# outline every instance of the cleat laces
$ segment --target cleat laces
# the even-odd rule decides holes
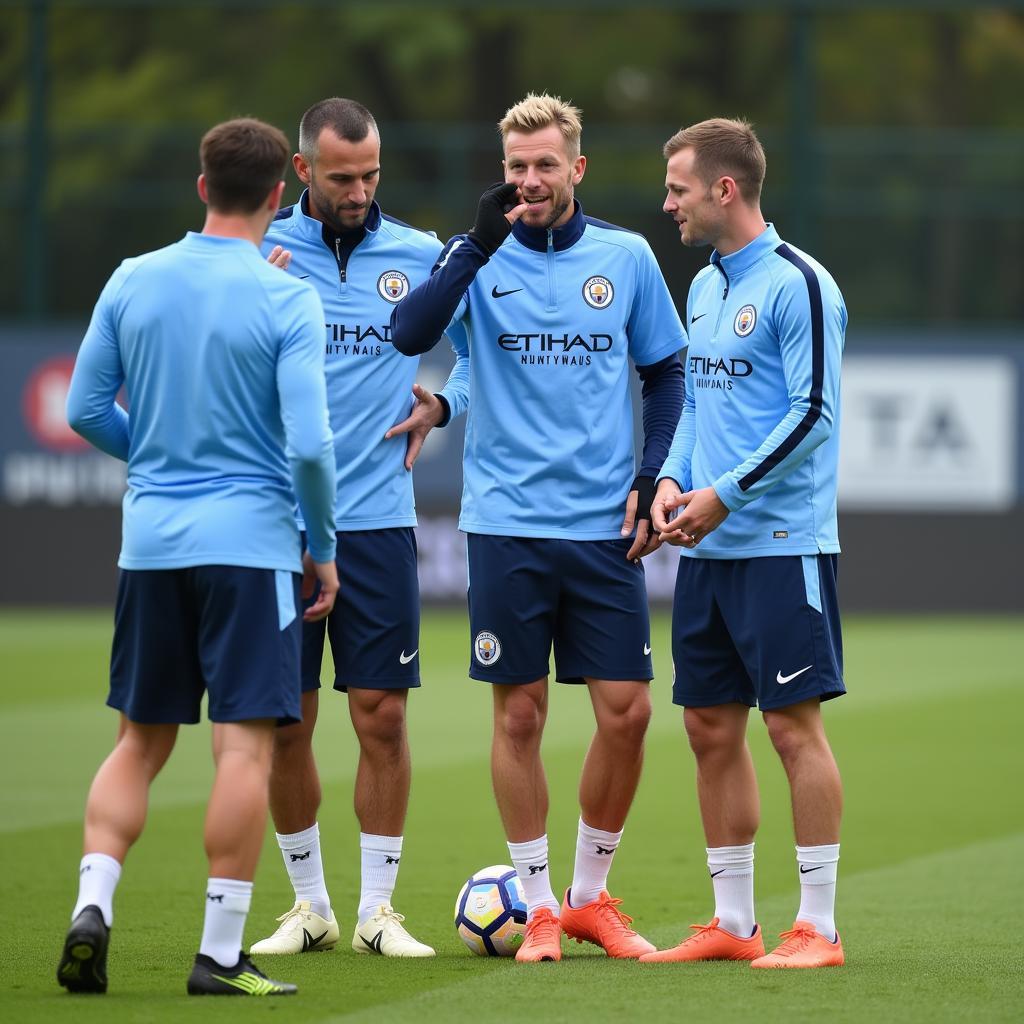
[[[772,955],[783,957],[788,957],[803,951],[809,943],[817,934],[814,928],[804,927],[794,928],[779,934],[783,941]]]
[[[545,913],[538,911],[527,923],[526,933],[524,942],[559,942],[561,935],[561,926],[558,919],[551,912]]]
[[[637,936],[636,932],[629,927],[633,919],[618,909],[623,899],[609,897],[600,901],[597,909],[601,916],[602,922],[607,924],[616,932],[621,931],[627,936]]]

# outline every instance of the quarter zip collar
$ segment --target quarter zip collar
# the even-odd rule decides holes
[[[727,281],[735,280],[781,244],[781,240],[773,224],[768,223],[764,231],[739,250],[731,254],[724,256],[713,250],[710,261],[720,271]]]
[[[512,234],[519,243],[534,251],[547,252],[549,245],[549,233],[554,252],[564,251],[574,245],[583,235],[586,225],[586,221],[580,203],[574,199],[574,211],[572,216],[565,224],[553,229],[535,228],[525,225],[521,219],[512,224]]]
[[[303,235],[312,241],[319,240],[334,254],[336,250],[335,242],[337,238],[343,239],[343,248],[353,248],[367,236],[373,237],[379,229],[382,219],[381,209],[376,200],[372,202],[363,226],[356,230],[339,235],[323,223],[309,215],[308,189],[303,191],[298,202],[292,207],[290,219]]]

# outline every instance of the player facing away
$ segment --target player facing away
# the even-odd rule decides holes
[[[394,346],[409,355],[429,350],[452,320],[467,327],[472,401],[468,413],[460,528],[468,534],[469,608],[472,646],[470,676],[492,683],[494,710],[492,777],[497,804],[528,905],[527,934],[516,956],[520,961],[559,960],[561,933],[598,944],[612,957],[634,958],[651,949],[606,890],[607,877],[638,782],[650,709],[651,647],[642,557],[659,543],[648,530],[653,483],[682,405],[683,379],[677,353],[686,337],[655,258],[643,237],[586,216],[573,195],[585,172],[579,111],[555,96],[531,94],[508,111],[500,124],[506,181],[482,194],[473,230],[449,241],[432,276],[392,312]],[[597,724],[580,780],[581,811],[572,884],[559,904],[548,876],[547,788],[540,750],[548,704],[548,661],[553,645],[558,682],[586,684]],[[629,390],[629,359],[643,380],[644,449],[638,475],[634,475],[633,428]]]
[[[823,728],[820,703],[845,693],[836,577],[839,548],[836,509],[840,368],[847,318],[843,297],[826,269],[781,239],[759,210],[766,157],[748,123],[715,118],[679,131],[664,146],[667,163],[665,210],[678,225],[682,244],[714,246],[710,264],[695,277],[686,303],[689,334],[687,397],[652,508],[652,523],[663,539],[681,547],[673,613],[674,702],[683,706],[686,731],[697,761],[697,786],[716,907],[714,918],[676,948],[642,957],[643,961],[750,960],[754,967],[813,967],[843,964],[843,949],[833,921],[842,796],[839,773]],[[754,913],[753,888],[754,837],[759,821],[758,787],[745,736],[749,709],[758,705],[790,783],[801,897],[796,923],[767,957]]]
[[[204,690],[213,727],[214,781],[203,832],[209,867],[202,938],[186,990],[193,995],[277,995],[295,993],[295,986],[267,979],[240,950],[265,823],[275,722],[300,717],[300,572],[305,564],[304,590],[312,592],[316,577],[322,589],[304,617],[312,621],[330,612],[336,592],[334,520],[335,466],[324,384],[321,304],[314,290],[264,262],[257,247],[280,202],[289,146],[279,129],[246,118],[216,125],[201,140],[198,191],[208,210],[202,233],[121,264],[103,289],[78,355],[67,404],[70,425],[96,447],[128,463],[108,704],[120,712],[118,742],[93,779],[87,802],[79,890],[56,978],[72,992],[104,992],[113,897],[126,855],[143,830],[150,785],[171,753],[180,724],[197,722]],[[310,548],[303,562],[293,510],[296,495],[305,517]],[[114,400],[123,384],[131,405],[127,414]]]
[[[292,253],[288,273],[310,281],[321,297],[326,317],[321,333],[338,477],[335,524],[340,593],[330,617],[303,626],[302,721],[276,731],[269,800],[277,838],[296,899],[274,933],[250,947],[253,954],[282,954],[331,949],[341,937],[325,881],[317,817],[322,792],[312,747],[325,636],[329,636],[335,671],[334,688],[347,693],[349,713],[360,747],[353,802],[360,825],[361,887],[352,947],[358,953],[400,957],[433,956],[435,950],[411,937],[391,905],[400,863],[411,776],[405,712],[409,688],[420,687],[416,519],[411,469],[428,431],[465,408],[468,386],[468,361],[457,362],[447,387],[437,396],[414,384],[418,363],[395,352],[390,339],[390,309],[427,276],[442,247],[435,237],[383,214],[374,197],[380,177],[380,134],[371,112],[352,99],[329,98],[312,105],[301,118],[294,170],[306,188],[296,205],[281,210],[269,229],[263,248],[280,245]]]

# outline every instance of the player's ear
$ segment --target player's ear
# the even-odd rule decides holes
[[[204,174],[200,173],[197,179],[196,186],[199,197],[204,204],[208,204],[208,196],[205,178]]]
[[[724,205],[736,201],[739,196],[738,186],[733,178],[729,176],[723,176],[717,183],[716,190],[719,200]]]
[[[286,186],[286,182],[282,180],[277,183],[268,195],[267,204],[267,209],[273,213],[276,213],[280,206],[281,199]]]
[[[573,163],[571,183],[575,186],[579,184],[584,177],[587,161],[586,156],[580,155]]]
[[[301,153],[294,153],[292,160],[293,167],[298,178],[303,184],[308,185],[311,177],[310,166]]]

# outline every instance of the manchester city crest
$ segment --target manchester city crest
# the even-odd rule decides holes
[[[604,309],[610,305],[614,296],[613,286],[609,279],[602,276],[592,276],[584,283],[582,292],[585,302],[591,307],[597,309]]]
[[[501,644],[495,635],[488,631],[480,631],[474,641],[474,654],[477,661],[482,665],[492,665],[500,659],[501,653]]]
[[[734,320],[734,330],[737,335],[741,337],[745,337],[751,333],[756,325],[756,310],[754,306],[749,304],[743,306],[738,312]]]
[[[381,297],[390,302],[397,303],[409,293],[409,282],[405,274],[396,270],[390,270],[380,275],[377,285],[377,290]]]

